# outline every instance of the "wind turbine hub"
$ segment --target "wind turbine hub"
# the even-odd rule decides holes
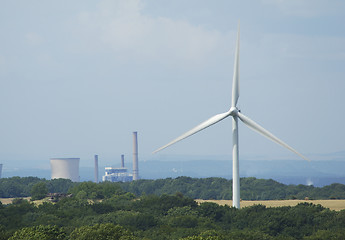
[[[231,116],[237,116],[237,113],[241,111],[236,107],[231,107],[229,111]]]

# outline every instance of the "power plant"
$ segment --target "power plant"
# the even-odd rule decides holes
[[[120,168],[110,167],[105,167],[105,175],[102,177],[102,181],[119,182],[129,182],[133,180],[133,175],[129,173],[127,168],[124,167],[124,155],[121,155],[121,166]]]
[[[102,178],[102,181],[121,182],[125,182],[137,180],[139,179],[138,157],[138,147],[137,132],[133,132],[133,174],[128,173],[128,169],[124,167],[124,155],[121,155],[121,166],[120,168],[112,167],[105,167],[105,174]]]
[[[50,159],[51,169],[51,179],[56,179],[60,178],[69,179],[74,182],[78,182],[80,181],[79,172],[79,166],[80,158],[52,158]]]
[[[102,181],[121,182],[127,182],[135,180],[139,180],[138,154],[138,146],[137,133],[136,130],[133,134],[133,174],[129,173],[124,163],[124,155],[121,155],[121,167],[105,167],[105,175],[102,177]],[[51,179],[56,179],[60,178],[69,179],[74,182],[80,182],[79,169],[80,158],[50,158],[51,172]],[[94,155],[94,182],[97,183],[99,182],[99,170],[98,155]],[[1,177],[2,163],[0,165],[0,179]]]

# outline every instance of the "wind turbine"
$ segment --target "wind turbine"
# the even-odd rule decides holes
[[[233,144],[232,148],[233,160],[233,207],[240,208],[240,188],[239,165],[239,156],[238,133],[238,118],[246,125],[253,130],[261,134],[269,139],[274,142],[286,148],[295,153],[305,160],[310,161],[306,157],[301,154],[284,142],[265,129],[243,114],[237,107],[237,103],[239,96],[239,35],[240,29],[238,25],[237,41],[236,44],[235,57],[233,78],[232,95],[232,101],[230,109],[227,112],[218,114],[208,119],[182,135],[167,144],[156,150],[152,153],[155,153],[173,144],[198,132],[226,118],[230,116],[232,117],[232,128]]]

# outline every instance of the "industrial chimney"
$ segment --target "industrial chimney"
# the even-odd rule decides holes
[[[98,155],[95,155],[94,158],[94,173],[95,183],[98,183],[98,178],[99,180],[98,175]]]
[[[121,158],[121,168],[124,168],[124,155],[122,153]]]
[[[137,132],[133,132],[133,180],[138,180],[139,178],[138,159],[138,151],[137,136]]]
[[[0,179],[2,175],[2,170],[3,164],[0,164]]]

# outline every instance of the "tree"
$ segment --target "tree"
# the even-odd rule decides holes
[[[33,186],[31,190],[31,200],[39,200],[45,198],[48,192],[48,190],[47,186],[45,182],[39,182],[34,185]]]
[[[79,184],[73,182],[69,179],[64,179],[60,178],[58,179],[52,179],[48,181],[47,182],[48,191],[51,193],[67,193],[68,189],[77,184]]]
[[[107,223],[103,224],[97,224],[93,226],[83,226],[79,228],[76,228],[70,235],[70,239],[77,240],[118,240],[120,239],[133,240],[135,239],[129,231],[122,227],[118,225],[115,225],[110,223]]]
[[[66,233],[61,229],[56,226],[50,226],[38,225],[40,226],[29,227],[23,228],[19,230],[17,230],[9,240],[56,240],[65,239],[66,235]]]
[[[334,230],[318,230],[317,232],[310,236],[305,237],[304,239],[307,240],[321,240],[325,239],[330,240],[335,240],[342,239],[344,238],[345,230],[341,229],[336,231]]]
[[[218,231],[213,230],[210,230],[203,232],[196,236],[190,236],[185,238],[179,239],[182,240],[225,240],[225,236],[224,238],[223,234],[216,232]]]
[[[76,184],[76,185],[69,189],[69,192],[73,194],[74,195],[78,195],[79,192],[82,192],[83,196],[86,194],[86,198],[95,200],[98,199],[110,198],[110,197],[123,194],[125,193],[121,188],[119,184],[110,182],[103,182],[98,184],[93,182],[88,181],[90,182],[84,182]]]

